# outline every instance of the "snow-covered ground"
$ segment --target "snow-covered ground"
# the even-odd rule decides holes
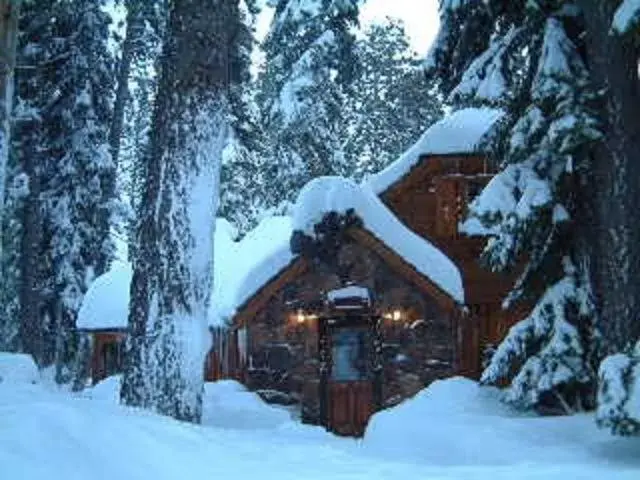
[[[204,479],[223,478],[246,479],[418,479],[640,479],[640,439],[614,438],[596,428],[590,415],[582,415],[566,418],[539,418],[516,415],[498,402],[495,390],[479,389],[475,383],[461,378],[439,382],[393,410],[380,413],[372,421],[363,441],[333,437],[320,428],[301,425],[291,418],[287,411],[266,405],[255,395],[234,382],[209,383],[206,387],[204,425],[194,426],[117,404],[118,379],[112,377],[91,390],[75,395],[42,381],[36,385],[28,375],[22,380],[0,382],[0,479],[93,479]]]

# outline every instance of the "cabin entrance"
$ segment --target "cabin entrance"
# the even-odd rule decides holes
[[[380,404],[381,384],[379,362],[377,356],[378,346],[377,322],[375,317],[367,310],[358,312],[335,312],[320,320],[320,364],[321,372],[320,395],[320,412],[322,423],[331,431],[340,435],[351,436],[362,436],[371,415],[377,411]]]

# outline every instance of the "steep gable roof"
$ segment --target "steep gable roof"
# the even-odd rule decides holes
[[[460,272],[454,263],[443,253],[429,242],[411,231],[395,217],[371,190],[340,177],[322,177],[309,182],[300,193],[293,210],[292,229],[310,236],[314,235],[314,227],[329,213],[345,214],[348,210],[352,212],[362,221],[361,226],[352,226],[345,233],[355,241],[378,254],[394,270],[441,304],[452,308],[457,304],[464,304],[464,291]],[[310,264],[304,257],[291,253],[289,244],[284,242],[248,272],[240,283],[236,298],[236,323],[243,324],[259,311],[280,288],[309,270]]]
[[[454,112],[429,127],[418,141],[399,158],[381,171],[368,177],[364,183],[370,187],[372,191],[379,195],[383,194],[393,186],[401,181],[428,156],[443,155],[469,155],[479,153],[479,144],[482,138],[488,131],[504,114],[501,110],[485,108],[466,108]]]
[[[440,250],[432,244],[409,229],[396,217],[368,187],[358,185],[351,181],[340,177],[321,177],[309,182],[300,192],[294,210],[293,229],[313,236],[315,227],[327,213],[333,212],[344,214],[351,211],[363,221],[363,228],[403,259],[418,272],[429,279],[458,303],[464,303],[464,293],[461,274],[455,264]]]

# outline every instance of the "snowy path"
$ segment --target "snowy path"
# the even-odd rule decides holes
[[[570,419],[525,419],[538,425],[525,431],[522,427],[523,419],[493,418],[491,429],[475,415],[414,420],[434,432],[414,435],[388,429],[390,418],[377,424],[371,442],[337,438],[318,428],[307,427],[288,421],[275,425],[252,426],[252,406],[243,415],[246,423],[235,429],[183,424],[147,413],[123,408],[103,399],[76,398],[35,385],[0,385],[0,479],[110,479],[213,479],[217,478],[298,480],[332,479],[548,479],[561,478],[584,479],[640,479],[640,441],[613,439],[597,431],[587,416]],[[591,440],[583,437],[588,431],[598,437]],[[388,435],[386,449],[380,434]],[[486,454],[496,448],[501,450],[494,455]],[[393,425],[402,425],[401,415]],[[549,461],[541,454],[547,448]],[[271,417],[276,419],[283,413],[279,411]]]

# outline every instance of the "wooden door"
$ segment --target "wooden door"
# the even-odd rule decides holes
[[[356,436],[362,436],[370,416],[374,413],[373,378],[371,371],[371,358],[372,346],[370,330],[365,326],[331,327],[329,337],[331,365],[327,388],[327,425],[330,430],[341,435]]]

